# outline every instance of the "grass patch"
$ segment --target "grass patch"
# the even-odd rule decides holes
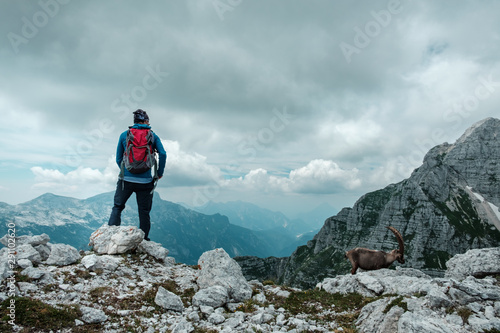
[[[446,311],[447,314],[451,314],[455,312],[457,313],[457,315],[461,317],[464,325],[467,324],[468,324],[468,320],[471,315],[472,315],[472,311],[469,309],[464,307],[456,308],[454,305],[453,307],[447,308]]]
[[[47,284],[49,285],[45,285],[42,290],[46,293],[50,293],[49,292],[58,290],[59,288],[57,284]]]
[[[321,323],[325,323],[334,321],[343,327],[343,332],[353,333],[357,331],[354,323],[359,316],[361,309],[367,304],[379,298],[365,297],[356,293],[344,294],[336,293],[332,294],[322,290],[314,289],[303,291],[292,291],[288,298],[283,298],[275,297],[272,303],[277,307],[282,307],[292,315],[305,314],[311,319],[315,320]]]
[[[202,327],[194,327],[194,331],[191,333],[218,333],[219,331],[214,329],[210,329]]]
[[[256,306],[263,306],[263,304],[261,304],[255,301],[251,298],[247,300],[241,305],[236,308],[236,311],[240,311],[246,313],[253,313],[257,310]]]
[[[323,290],[315,289],[314,290],[300,291],[293,291],[290,295],[284,302],[283,307],[295,316],[300,313],[315,314],[320,310],[326,308],[335,310],[335,312],[352,311],[360,310],[365,305],[368,303],[368,299],[359,294],[353,293],[344,295],[339,293],[332,294]],[[369,300],[372,301],[371,297]]]
[[[90,297],[94,303],[100,300],[106,294],[111,294],[113,290],[112,288],[105,286],[103,287],[98,287],[94,289],[89,292]]]
[[[385,314],[387,314],[394,306],[398,306],[402,308],[405,312],[408,311],[408,307],[406,302],[403,302],[404,297],[402,296],[400,296],[396,298],[391,302],[387,305],[383,312]]]
[[[469,324],[468,320],[471,315],[472,315],[472,311],[470,309],[463,307],[456,309],[457,314],[461,317],[464,325],[467,324]]]
[[[38,300],[22,297],[15,297],[16,314],[15,323],[21,326],[32,328],[39,330],[51,330],[69,328],[73,328],[75,325],[75,319],[78,319],[81,315],[79,309],[73,306],[63,306],[59,309],[44,303]],[[2,321],[10,320],[7,316],[8,313],[7,308],[10,304],[10,298],[0,304],[0,310]]]
[[[153,284],[152,288],[148,289],[144,294],[142,301],[147,304],[159,309],[161,308],[154,301],[157,293],[160,286],[173,293],[180,297],[185,307],[189,307],[191,303],[192,299],[196,292],[193,288],[185,289],[187,290],[182,290],[174,280],[168,280],[161,283],[157,283]]]

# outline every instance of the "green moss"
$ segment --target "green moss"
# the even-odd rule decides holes
[[[308,252],[302,253],[300,257],[295,259],[296,266],[294,272],[294,277],[301,278],[301,281],[293,280],[289,281],[291,285],[295,285],[302,289],[311,289],[320,281],[327,277],[332,277],[338,274],[343,274],[350,271],[350,263],[345,257],[345,253],[332,246],[324,249],[315,255],[311,247]],[[309,277],[305,279],[304,277]]]
[[[406,220],[409,221],[418,207],[418,201],[411,197],[410,197],[406,199],[407,203],[407,207],[403,209],[402,213]]]
[[[317,321],[321,323],[335,322],[342,326],[344,332],[358,332],[354,323],[359,316],[361,309],[367,304],[378,298],[368,298],[356,293],[346,294],[334,293],[336,294],[329,293],[323,290],[314,289],[303,291],[291,291],[290,297],[272,300],[275,307],[282,307],[288,311],[291,315],[295,316],[301,314],[307,314],[309,319]]]
[[[383,210],[383,207],[388,203],[392,196],[395,191],[395,186],[387,186],[386,188],[365,194],[358,202],[357,204],[363,211],[360,221],[363,226],[362,231],[365,230],[369,233],[369,228],[374,226],[378,224],[380,215]]]
[[[496,230],[491,230],[489,224],[483,223],[476,209],[474,204],[467,193],[460,188],[455,195],[447,199],[446,202],[441,202],[431,199],[434,204],[439,210],[448,220],[455,230],[455,236],[459,237],[468,235],[472,237],[471,242],[476,238],[492,237],[495,239],[500,240],[500,233]],[[454,210],[450,209],[449,206],[457,208]]]
[[[261,283],[265,286],[268,285],[275,285],[275,282],[272,280],[266,280]]]
[[[458,309],[457,308],[457,313],[462,319],[464,325],[467,324],[469,324],[468,320],[471,315],[472,315],[472,311],[470,309],[463,307]]]
[[[256,310],[257,312],[257,306],[261,306],[263,305],[259,303],[250,298],[237,307],[236,311],[240,311],[246,313],[254,313]]]
[[[15,322],[16,324],[27,328],[41,330],[54,330],[67,328],[71,328],[75,326],[75,320],[82,316],[79,309],[75,307],[63,306],[60,308],[56,308],[37,300],[21,297],[14,297],[16,312]],[[10,304],[10,298],[0,304],[0,310],[1,316],[4,320],[9,312],[7,308]]]
[[[106,294],[111,294],[113,290],[112,288],[105,286],[101,287],[98,287],[90,291],[89,294],[94,303],[98,301]]]
[[[494,174],[490,174],[488,179],[490,183],[498,183],[499,181],[496,175]]]
[[[143,293],[142,299],[134,299],[138,305],[150,304],[149,305],[154,307],[158,310],[162,310],[154,301],[157,293],[160,286],[173,293],[179,296],[182,301],[184,306],[187,307],[191,304],[192,299],[196,292],[193,288],[182,290],[177,283],[173,280],[167,280],[160,283],[156,283],[149,289]]]
[[[408,307],[406,302],[403,302],[404,297],[403,296],[399,296],[389,303],[384,310],[383,313],[386,314],[395,306],[398,306],[402,308],[405,312],[408,311]]]
[[[351,294],[329,293],[323,290],[315,289],[314,290],[298,291],[293,291],[288,298],[285,299],[282,305],[285,309],[289,311],[292,315],[296,315],[302,313],[313,315],[318,313],[318,310],[327,308],[332,309],[336,312],[353,311],[359,310],[371,300],[359,294],[353,293]]]

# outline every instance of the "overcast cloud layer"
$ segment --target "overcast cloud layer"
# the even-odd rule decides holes
[[[114,190],[118,172],[114,155],[119,134],[132,124],[132,112],[139,107],[148,111],[154,131],[161,137],[168,154],[166,174],[157,190],[164,199],[196,206],[213,201],[243,200],[290,214],[311,209],[325,201],[337,209],[352,205],[359,196],[408,177],[429,149],[444,142],[454,142],[472,123],[500,113],[500,1],[302,1],[298,0],[100,1],[39,0],[41,1],[0,1],[0,108],[1,116],[0,200],[14,205],[46,192],[82,198]]]

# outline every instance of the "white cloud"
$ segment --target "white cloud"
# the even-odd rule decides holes
[[[321,159],[310,161],[306,166],[290,171],[288,175],[281,176],[269,174],[268,171],[262,168],[252,170],[243,177],[233,179],[227,182],[220,183],[221,186],[230,186],[234,188],[242,187],[249,190],[271,192],[321,194],[337,193],[341,190],[352,190],[358,188],[361,184],[357,169],[345,170],[339,167],[335,162]]]
[[[113,157],[108,159],[108,164],[103,171],[81,166],[74,170],[64,173],[56,169],[48,169],[38,166],[31,167],[31,171],[35,177],[35,183],[32,189],[47,191],[67,195],[73,195],[79,197],[86,197],[112,190],[117,180],[118,171],[119,172]]]
[[[32,189],[47,191],[69,195],[81,196],[85,195],[89,196],[107,191],[113,190],[116,183],[119,171],[115,161],[115,156],[110,156],[107,165],[103,170],[99,169],[82,166],[65,173],[57,169],[44,168],[40,166],[35,166],[30,169],[35,177],[35,183]],[[162,142],[167,153],[167,162],[164,176],[158,186],[166,187],[201,186],[218,181],[222,178],[220,170],[216,167],[208,164],[206,157],[197,153],[188,153],[181,150],[179,142],[166,140]]]
[[[181,150],[180,145],[177,141],[161,140],[167,153],[167,159],[164,179],[162,179],[162,182],[169,186],[195,186],[204,185],[217,180],[221,178],[221,173],[218,168],[207,163],[207,158],[204,156],[195,152],[191,154]]]
[[[351,190],[361,186],[361,181],[358,177],[358,169],[346,170],[341,169],[335,162],[318,159],[310,162],[307,166],[291,171],[289,178],[291,185],[290,187],[292,191],[302,193],[334,193],[339,191],[339,189],[346,189]]]

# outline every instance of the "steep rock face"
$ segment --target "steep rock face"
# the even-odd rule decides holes
[[[495,247],[500,245],[500,162],[500,119],[489,118],[473,125],[452,145],[447,143],[434,147],[424,158],[423,165],[412,173],[411,177],[397,184],[392,184],[383,189],[363,195],[352,208],[345,208],[336,215],[326,220],[322,230],[305,246],[299,247],[290,257],[282,260],[287,262],[277,281],[306,289],[326,277],[349,272],[350,265],[344,257],[345,251],[357,247],[388,251],[398,248],[397,239],[385,227],[392,226],[400,231],[405,241],[405,267],[417,268],[433,275],[440,275],[446,269],[445,262],[453,256],[473,248]],[[251,271],[257,264],[247,259],[239,260],[244,272]],[[271,259],[262,259],[267,263]]]

